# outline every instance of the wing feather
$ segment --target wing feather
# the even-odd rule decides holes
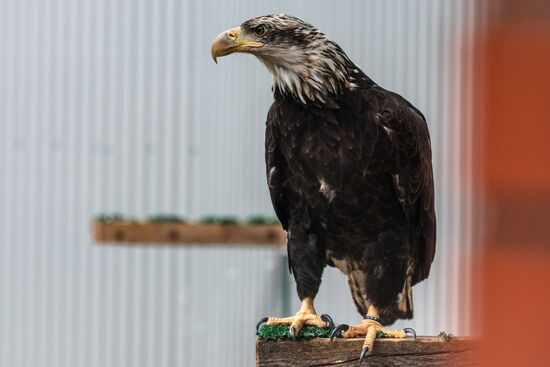
[[[283,228],[286,230],[288,229],[289,213],[287,193],[285,189],[287,179],[286,174],[286,168],[283,162],[282,157],[279,137],[276,129],[277,119],[280,119],[277,103],[276,101],[269,110],[266,124],[265,147],[265,153],[267,177],[268,184],[271,200],[276,214]]]
[[[392,174],[395,192],[411,228],[415,229],[413,236],[413,245],[416,251],[417,263],[412,282],[416,283],[428,277],[431,265],[435,255],[436,229],[436,220],[434,202],[434,189],[432,165],[431,142],[425,118],[415,107],[399,95],[386,91],[388,95],[376,116],[378,123],[390,131],[393,148],[396,159]]]

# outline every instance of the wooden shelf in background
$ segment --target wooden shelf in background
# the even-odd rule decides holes
[[[453,337],[449,342],[440,337],[420,337],[416,339],[376,339],[373,354],[366,359],[365,366],[373,367],[384,366],[462,366],[480,366],[476,351],[479,347],[479,341],[473,338]],[[292,366],[357,366],[364,339],[336,339],[331,343],[329,338],[315,338],[310,340],[300,340],[295,342],[290,340],[280,340],[276,341],[257,339],[256,350],[256,358],[257,366],[267,367],[275,366],[279,367]]]
[[[286,241],[286,233],[279,224],[260,224],[256,225],[238,224],[219,224],[164,222],[131,221],[93,221],[93,238],[96,243],[101,244],[115,243],[120,244],[153,244],[176,245],[196,244],[229,245],[247,244],[252,245],[284,245]]]

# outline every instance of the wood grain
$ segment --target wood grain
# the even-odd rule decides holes
[[[367,358],[366,365],[370,367],[381,366],[476,366],[480,365],[476,360],[476,352],[479,342],[471,338],[454,338],[449,341],[439,337],[420,337],[416,339],[379,339],[375,341],[373,354]],[[302,340],[295,342],[288,340],[271,341],[269,340],[257,339],[257,366],[357,366],[364,339],[336,339],[331,343],[329,339],[323,338],[316,338],[311,340]]]

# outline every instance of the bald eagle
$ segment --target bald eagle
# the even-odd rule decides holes
[[[331,334],[345,337],[366,336],[360,360],[371,352],[376,333],[381,330],[391,337],[404,338],[413,329],[391,330],[381,327],[401,318],[413,318],[412,286],[428,277],[435,252],[436,223],[430,139],[425,116],[403,97],[379,86],[354,64],[342,49],[313,26],[293,16],[278,14],[253,18],[234,28],[221,33],[212,44],[213,59],[236,52],[245,52],[256,56],[272,74],[274,101],[267,115],[265,147],[267,182],[274,209],[288,236],[287,246],[290,272],[294,275],[302,307],[295,316],[281,318],[271,317],[261,320],[270,324],[290,324],[290,333],[294,339],[303,325],[333,326],[330,316],[318,316],[313,306],[325,265],[336,267],[346,275],[353,300],[363,319],[358,325],[338,325]]]

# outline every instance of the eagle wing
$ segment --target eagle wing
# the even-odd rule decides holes
[[[394,163],[391,168],[395,192],[410,226],[414,231],[412,239],[417,261],[412,283],[416,283],[428,277],[430,269],[435,253],[436,227],[436,220],[434,204],[434,189],[432,168],[431,145],[428,129],[425,118],[420,111],[399,95],[384,90],[386,97],[375,116],[377,123],[383,127],[389,136],[393,149]]]
[[[266,125],[265,146],[265,155],[268,186],[272,203],[276,214],[283,228],[288,230],[289,214],[287,195],[285,189],[286,175],[285,166],[282,160],[282,156],[278,142],[277,133],[274,127],[276,120],[278,111],[277,106],[277,101],[271,107],[268,113]]]

